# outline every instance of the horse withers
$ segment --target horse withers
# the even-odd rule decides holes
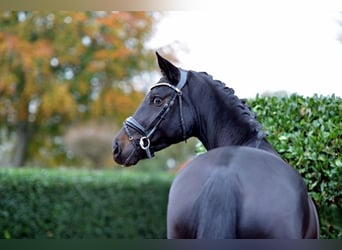
[[[113,140],[113,157],[116,162],[125,166],[135,165],[139,160],[153,157],[155,152],[193,136],[198,138],[208,151],[189,162],[185,168],[175,178],[170,189],[167,216],[167,228],[168,238],[202,238],[213,239],[236,238],[319,238],[319,225],[317,212],[312,200],[309,196],[304,181],[297,171],[282,159],[267,140],[259,122],[249,108],[234,94],[234,90],[203,72],[189,71],[178,68],[157,53],[158,63],[163,76],[150,90],[134,115],[126,119],[121,129]]]

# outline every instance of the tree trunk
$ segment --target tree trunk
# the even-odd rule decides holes
[[[30,125],[29,123],[25,121],[26,122],[19,122],[16,127],[16,133],[15,144],[12,159],[12,164],[15,168],[16,167],[24,166],[26,159],[29,142],[31,135],[31,130]]]

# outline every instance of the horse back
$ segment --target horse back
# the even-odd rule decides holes
[[[277,156],[258,149],[243,147],[222,147],[207,152],[194,159],[177,175],[170,189],[168,209],[168,238],[300,238],[304,237],[305,231],[303,223],[308,220],[304,211],[309,209],[307,192],[303,180],[297,172]]]

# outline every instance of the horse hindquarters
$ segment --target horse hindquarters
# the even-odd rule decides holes
[[[316,238],[318,229],[314,208],[308,201],[306,186],[298,172],[278,157],[256,149],[244,147],[238,148],[227,147],[211,150],[192,161],[177,177],[171,187],[168,209],[168,236],[174,238],[263,238],[295,239],[304,238]]]
[[[238,181],[237,176],[229,174],[229,170],[228,172],[222,172],[209,178],[203,190],[194,205],[195,210],[192,216],[192,223],[194,223],[195,234],[197,239],[232,239],[237,238],[237,219],[239,207],[239,198],[237,189]]]
[[[237,177],[226,172],[222,172],[214,171],[218,174],[212,174],[203,184],[199,193],[194,192],[190,193],[184,193],[181,195],[171,192],[168,207],[168,238],[186,238],[209,239],[229,239],[236,238],[237,220],[237,214],[239,207],[239,202],[237,188],[238,181]],[[174,199],[174,197],[183,197],[186,196],[188,201],[186,204],[182,201],[178,199]]]

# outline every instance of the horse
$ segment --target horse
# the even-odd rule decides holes
[[[113,158],[115,162],[126,167],[134,165],[140,160],[153,157],[155,153],[173,144],[185,141],[191,137],[197,137],[208,151],[189,162],[175,177],[170,187],[167,210],[167,235],[169,239],[179,238],[202,239],[257,239],[261,238],[294,239],[319,239],[319,221],[317,211],[300,174],[281,157],[266,139],[266,133],[250,108],[234,94],[234,90],[205,72],[186,70],[176,66],[156,52],[157,59],[162,75],[159,81],[150,88],[143,101],[132,116],[127,118],[113,140],[112,147]]]

